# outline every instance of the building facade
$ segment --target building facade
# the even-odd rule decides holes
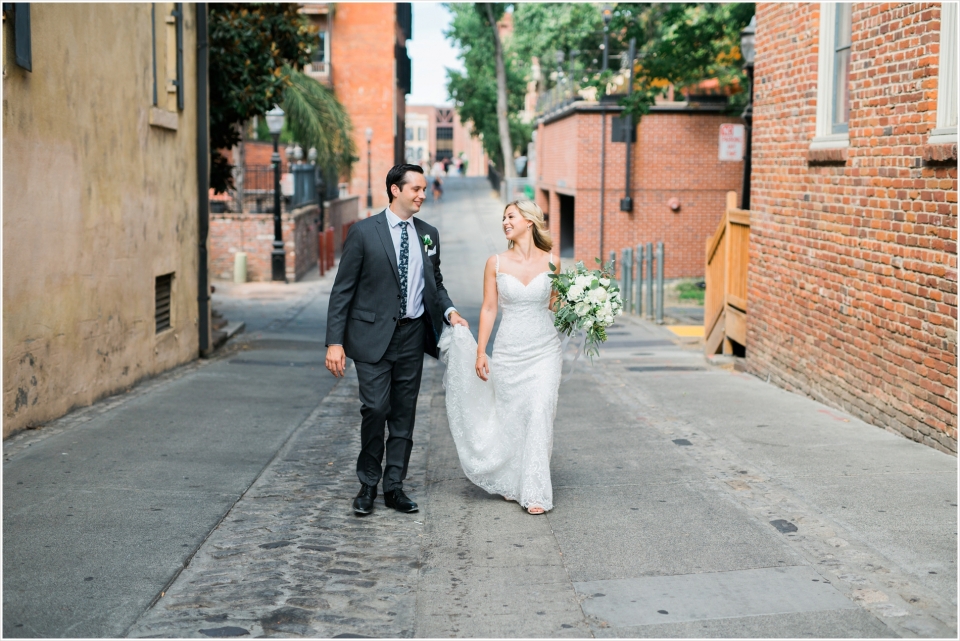
[[[722,104],[698,106],[685,102],[654,105],[636,128],[636,142],[631,144],[630,189],[626,183],[627,143],[620,121],[622,108],[613,103],[602,107],[595,101],[577,101],[539,119],[536,133],[535,198],[549,218],[550,230],[562,256],[590,263],[601,253],[601,181],[603,185],[603,257],[606,262],[610,252],[651,242],[664,242],[664,276],[670,278],[704,276],[704,240],[714,232],[724,212],[726,192],[742,190],[743,161],[719,161],[719,134],[721,125],[738,122],[738,117],[722,114]],[[621,200],[629,195],[633,201],[632,211],[621,211]],[[606,121],[605,144],[601,144],[604,117]]]
[[[197,7],[172,3],[134,4],[56,4],[4,5],[3,150],[8,162],[3,163],[3,436],[34,427],[198,356],[200,328],[209,328],[209,319],[198,318],[199,158],[206,158],[207,148],[198,149],[197,72]],[[26,6],[30,14],[13,15]]]
[[[746,361],[752,373],[791,390],[802,392],[874,424],[945,451],[957,452],[957,3],[786,3],[757,4],[755,95]]]
[[[455,108],[442,106],[408,105],[407,110],[406,134],[408,162],[419,164],[429,170],[434,162],[446,159],[465,166],[464,176],[486,176],[488,159],[484,151],[482,141],[474,136],[470,125],[462,122]],[[418,157],[418,151],[423,148],[422,157]]]
[[[387,205],[385,183],[386,174],[393,165],[403,162],[405,154],[405,99],[411,88],[411,66],[405,43],[412,37],[412,12],[410,3],[310,3],[304,4],[302,10],[319,29],[318,44],[313,62],[306,71],[317,80],[329,84],[351,118],[354,129],[354,138],[360,159],[354,166],[348,182],[350,195],[360,195],[363,203],[369,186],[375,211]]]

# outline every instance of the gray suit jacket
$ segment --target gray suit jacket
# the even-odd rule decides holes
[[[345,241],[336,278],[329,300],[326,345],[343,344],[346,355],[356,361],[372,363],[379,361],[388,347],[398,320],[400,300],[400,281],[397,258],[385,213],[385,211],[352,225]],[[411,251],[418,247],[422,254],[424,270],[423,304],[424,308],[425,352],[436,358],[438,354],[437,345],[444,321],[443,312],[453,306],[443,284],[440,268],[440,243],[437,229],[414,217],[417,239],[411,239]],[[428,233],[437,252],[428,256],[421,240]]]

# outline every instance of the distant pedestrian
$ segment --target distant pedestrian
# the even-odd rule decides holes
[[[441,161],[436,161],[433,166],[431,172],[433,197],[435,202],[439,202],[442,196],[443,191],[442,186],[442,177],[445,173],[445,169]]]

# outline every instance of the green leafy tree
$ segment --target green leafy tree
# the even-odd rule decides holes
[[[282,100],[283,91],[291,84],[290,74],[283,69],[300,69],[309,62],[315,35],[294,3],[267,4],[215,3],[209,5],[209,71],[211,162],[211,185],[218,194],[233,186],[232,165],[219,150],[231,148],[241,141],[241,125],[254,116],[262,115]]]
[[[534,57],[538,58],[546,79],[556,67],[558,50],[564,54],[563,74],[569,74],[571,52],[577,52],[573,60],[574,70],[578,71],[594,66],[592,61],[598,57],[601,51],[603,22],[600,11],[596,4],[588,3],[517,3],[514,12],[514,33],[508,45],[508,53],[519,73],[527,79],[531,79],[531,64]]]
[[[332,90],[298,70],[285,66],[282,73],[291,80],[283,93],[283,108],[287,115],[286,122],[294,138],[305,147],[313,147],[318,151],[317,162],[320,167],[342,174],[349,172],[356,150],[352,135],[352,123],[345,109],[335,96]]]
[[[755,11],[754,3],[619,3],[614,10],[609,29],[623,47],[630,38],[636,38],[638,45],[634,95],[621,101],[637,118],[646,112],[669,83],[682,91],[703,80],[716,78],[722,87],[744,88],[746,82],[740,51],[740,32],[749,22]],[[740,91],[733,94],[732,109],[742,108],[747,93]]]
[[[502,14],[504,5],[486,7],[484,3],[446,4],[452,15],[451,26],[445,35],[459,47],[465,71],[448,70],[447,89],[463,121],[472,123],[476,133],[481,135],[485,150],[495,164],[506,172],[512,171],[513,151],[524,149],[530,140],[531,127],[520,122],[518,115],[522,109],[525,86],[524,80],[509,57],[503,56],[503,97],[505,104],[506,129],[509,138],[506,145],[502,142],[502,119],[498,117],[497,45],[490,19],[492,13],[495,22]]]

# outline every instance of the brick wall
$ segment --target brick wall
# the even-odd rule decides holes
[[[736,116],[698,112],[653,112],[643,117],[638,127],[636,144],[632,145],[631,192],[634,202],[633,213],[620,212],[620,201],[625,195],[626,144],[610,142],[614,117],[620,113],[607,112],[604,214],[604,261],[612,250],[618,251],[642,243],[663,241],[665,248],[665,278],[704,276],[704,240],[714,232],[724,211],[726,191],[741,191],[743,163],[718,161],[719,129],[721,124],[740,122]],[[551,230],[558,245],[560,239],[559,194],[575,196],[575,258],[591,263],[599,251],[600,203],[600,143],[602,123],[599,110],[573,109],[566,117],[539,125],[537,139],[538,171],[537,190],[539,199],[548,204]],[[680,200],[680,209],[674,212],[667,204],[673,198]]]
[[[272,273],[271,261],[274,233],[274,222],[272,214],[236,214],[225,213],[210,215],[210,240],[209,271],[214,279],[232,280],[236,252],[247,252],[247,281],[271,281]],[[282,227],[284,246],[286,254],[286,276],[288,281],[292,282],[300,279],[317,264],[318,252],[318,229],[319,207],[314,204],[282,215]]]
[[[354,139],[360,160],[354,164],[349,186],[350,194],[361,195],[361,205],[365,206],[368,183],[368,146],[365,136],[366,127],[373,130],[370,154],[372,168],[370,184],[375,212],[387,205],[385,182],[387,172],[397,162],[402,162],[403,147],[405,95],[397,87],[395,45],[400,44],[395,3],[345,3],[336,3],[330,37],[331,63],[334,92],[350,116],[354,129]],[[399,136],[400,159],[395,158]]]
[[[800,391],[874,424],[945,451],[956,452],[957,192],[956,148],[931,150],[925,143],[935,125],[938,82],[939,4],[854,4],[850,91],[849,149],[832,157],[808,153],[816,122],[819,10],[816,4],[757,4],[756,75],[747,359],[750,371],[790,390]],[[946,158],[947,162],[927,162],[925,158]]]

